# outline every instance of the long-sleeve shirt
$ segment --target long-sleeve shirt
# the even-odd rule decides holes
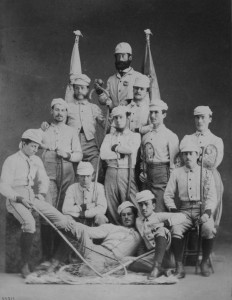
[[[106,90],[108,91],[113,103],[113,107],[118,106],[121,102],[129,99],[133,99],[133,86],[135,82],[135,79],[141,76],[141,73],[137,72],[133,68],[129,67],[128,69],[124,70],[124,73],[122,77],[119,73],[115,73],[114,75],[110,76],[107,82],[107,86]],[[107,97],[103,92],[99,97],[102,101],[107,99]]]
[[[39,157],[34,155],[29,157],[27,157],[21,150],[16,153],[8,157],[5,161],[2,167],[2,171],[0,181],[0,193],[7,198],[11,200],[16,201],[16,197],[21,195],[17,191],[17,189],[25,186],[30,189],[34,185],[35,179],[38,184],[38,193],[46,194],[48,189],[49,183],[49,179],[44,168],[42,161]]]
[[[224,145],[222,139],[213,134],[210,130],[207,130],[207,131],[203,133],[199,132],[195,132],[194,134],[190,135],[198,144],[201,147],[205,147],[210,144],[212,144],[216,146],[218,152],[216,162],[216,167],[219,166],[222,161],[224,154]]]
[[[96,128],[96,122],[98,122],[103,128],[105,125],[105,119],[100,108],[95,104],[91,103],[86,99],[82,100],[75,100],[75,103],[69,103],[68,115],[67,124],[68,125],[75,129],[78,135],[79,133],[82,129],[84,133],[87,140],[91,140],[95,138]]]
[[[130,129],[126,129],[122,132],[115,131],[114,133],[108,134],[105,137],[101,146],[100,151],[100,156],[102,160],[106,160],[108,166],[114,167],[117,168],[129,168],[128,155],[126,155],[122,158],[118,159],[118,154],[115,152],[111,150],[112,146],[116,144],[125,147],[129,148],[132,152],[131,156],[132,160],[132,167],[133,169],[136,163],[137,153],[140,146],[141,140],[140,134],[139,133],[135,133],[129,130]]]
[[[169,130],[165,125],[161,125],[156,129],[151,128],[149,132],[142,137],[142,145],[141,149],[143,162],[147,164],[152,163],[170,163],[170,169],[174,169],[174,160],[179,151],[179,140],[176,134]]]
[[[151,249],[155,247],[155,241],[154,236],[155,238],[156,233],[153,231],[154,229],[153,225],[164,222],[164,221],[168,220],[170,226],[180,224],[185,221],[186,217],[184,214],[180,213],[171,213],[161,212],[157,213],[153,212],[150,216],[146,218],[142,217],[137,218],[136,221],[136,227],[143,239],[147,248]],[[169,230],[165,228],[166,233],[168,234]]]
[[[71,154],[69,161],[74,162],[79,162],[82,158],[82,152],[79,138],[74,129],[67,125],[63,123],[59,124],[60,125],[51,124],[48,129],[44,132],[43,130],[42,133],[42,142],[47,149],[48,150],[45,150],[43,154],[43,158],[45,162],[56,162],[57,160],[57,156],[55,151],[57,148],[62,149],[62,150]]]
[[[82,210],[81,205],[86,204],[85,218],[92,218],[99,214],[105,214],[107,207],[107,203],[105,195],[104,186],[97,182],[96,187],[95,196],[93,200],[94,184],[92,182],[89,188],[84,188],[78,183],[73,183],[67,190],[62,209],[63,214],[71,215],[74,217],[79,217]]]
[[[104,239],[101,245],[106,248],[110,250],[114,253],[116,257],[121,258],[128,256],[133,256],[136,252],[142,240],[139,233],[133,228],[128,228],[111,224],[104,224],[98,227],[90,227],[80,224],[80,225],[85,227],[91,239]]]
[[[186,166],[175,169],[172,173],[168,182],[164,195],[164,200],[165,204],[168,209],[176,208],[174,200],[175,195],[178,190],[178,195],[181,202],[192,201],[201,201],[200,188],[200,173],[201,169],[199,165],[197,165],[192,169],[184,167]],[[216,206],[217,202],[217,195],[213,175],[211,171],[203,169],[203,202],[205,209],[209,209],[213,212]]]
[[[131,113],[129,120],[129,128],[131,131],[135,131],[135,129],[139,129],[143,126],[147,125],[149,122],[149,106],[146,100],[144,100],[140,102],[135,102],[133,101],[128,105],[127,106],[129,109]]]

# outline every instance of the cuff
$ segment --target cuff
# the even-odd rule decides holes
[[[64,158],[64,160],[69,161],[71,157],[71,153],[68,153],[67,151],[67,156],[68,157]]]

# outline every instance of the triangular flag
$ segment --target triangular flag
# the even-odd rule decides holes
[[[150,44],[150,35],[152,34],[149,28],[144,31],[146,35],[146,42],[145,55],[144,59],[143,68],[142,72],[149,77],[151,81],[150,86],[150,100],[156,101],[154,100],[160,99],[160,93],[157,78],[153,61],[151,53]]]
[[[82,36],[81,32],[79,30],[75,30],[74,33],[76,37],[75,36],[75,41],[72,52],[70,66],[70,76],[73,75],[83,74],[82,73],[81,62],[80,58],[79,47],[79,40],[80,36]],[[68,84],[66,90],[65,97],[65,101],[69,103],[72,102],[74,102],[73,93],[73,88],[71,84]]]

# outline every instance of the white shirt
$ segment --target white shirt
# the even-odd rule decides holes
[[[150,131],[142,137],[142,145],[141,149],[143,161],[148,164],[151,163],[170,163],[170,168],[173,169],[174,167],[174,161],[175,157],[179,152],[179,140],[176,134],[170,130],[164,125],[160,125],[156,130],[151,127]],[[147,150],[144,149],[147,148]]]
[[[7,198],[11,200],[15,201],[17,196],[21,196],[16,190],[21,187],[26,186],[30,189],[34,184],[35,178],[38,183],[38,193],[46,194],[48,189],[49,183],[49,179],[44,168],[42,161],[39,157],[34,155],[29,157],[27,157],[21,150],[16,153],[8,157],[5,161],[2,167],[2,170],[0,182],[0,193]]]
[[[62,149],[62,150],[71,154],[70,161],[73,162],[77,162],[80,160],[80,156],[82,153],[80,142],[78,136],[74,130],[74,129],[67,125],[63,123],[58,125],[52,124],[49,127],[45,132],[42,132],[42,141],[44,145],[47,149],[53,151],[51,152],[45,150],[43,154],[43,158],[45,162],[53,162],[57,160],[57,156],[55,152],[54,152],[57,148]]]
[[[148,105],[146,100],[141,101],[137,102],[131,101],[131,103],[126,107],[128,107],[131,113],[130,117],[129,118],[129,128],[132,132],[133,131],[137,128],[139,129],[143,126],[147,125],[149,122],[149,105]]]
[[[196,165],[193,169],[189,169],[184,166],[176,169],[172,172],[165,191],[164,196],[164,200],[165,204],[169,209],[177,207],[174,202],[174,198],[177,191],[178,191],[178,196],[181,201],[201,201],[200,188],[200,166]],[[206,209],[211,209],[213,213],[217,203],[217,196],[214,179],[212,172],[203,168],[203,188],[204,186],[203,192],[204,196],[203,203]]]
[[[62,209],[63,214],[68,214],[74,217],[79,217],[80,213],[82,210],[80,204],[86,204],[87,209],[85,212],[85,218],[92,218],[99,214],[105,214],[107,207],[107,203],[105,195],[104,186],[98,182],[96,185],[95,197],[93,200],[94,183],[92,182],[89,188],[83,188],[79,183],[75,183],[69,186],[67,190]]]
[[[203,133],[199,132],[193,133],[195,134],[190,135],[198,144],[201,147],[205,147],[210,144],[212,144],[216,146],[218,153],[217,159],[216,162],[216,167],[221,164],[224,154],[224,145],[222,139],[213,134],[209,129],[207,131]]]
[[[124,146],[129,148],[132,152],[131,156],[132,160],[132,168],[134,168],[136,163],[137,153],[140,146],[141,140],[140,134],[139,133],[135,133],[129,130],[130,129],[126,129],[122,132],[115,131],[114,133],[108,134],[105,137],[101,146],[100,151],[100,156],[102,160],[106,160],[108,166],[114,167],[117,168],[128,168],[128,155],[127,155],[123,158],[118,159],[117,153],[111,150],[112,146],[116,144]]]
[[[84,133],[87,140],[91,140],[95,138],[96,128],[96,120],[103,128],[105,124],[105,119],[103,116],[101,109],[95,104],[91,103],[86,99],[82,100],[77,101],[76,99],[74,103],[69,103],[68,115],[67,124],[68,125],[74,128],[78,135],[82,127],[84,132]]]
[[[134,69],[130,67],[122,72],[124,72],[124,73],[122,77],[119,73],[115,73],[114,75],[110,76],[107,82],[107,86],[106,90],[108,91],[113,103],[113,107],[119,106],[120,102],[124,101],[128,99],[133,99],[133,86],[135,82],[135,79],[141,76],[142,74],[134,70]],[[107,96],[103,93],[98,97],[102,100],[106,100]]]

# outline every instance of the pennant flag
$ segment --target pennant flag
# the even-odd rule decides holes
[[[154,65],[151,53],[150,44],[150,35],[152,35],[152,31],[151,33],[150,29],[147,29],[145,30],[144,30],[146,37],[146,42],[145,55],[144,59],[143,68],[142,72],[149,77],[151,81],[150,84],[150,101],[152,100],[154,101],[158,99],[162,99],[160,97],[160,93],[158,83]]]
[[[83,74],[82,73],[81,62],[80,58],[79,47],[79,40],[80,36],[84,37],[83,36],[79,30],[75,30],[77,31],[74,31],[75,37],[75,41],[72,52],[70,66],[70,76],[73,75]],[[71,84],[68,84],[66,90],[65,97],[65,101],[69,103],[72,102],[74,102],[73,95],[73,88]]]

